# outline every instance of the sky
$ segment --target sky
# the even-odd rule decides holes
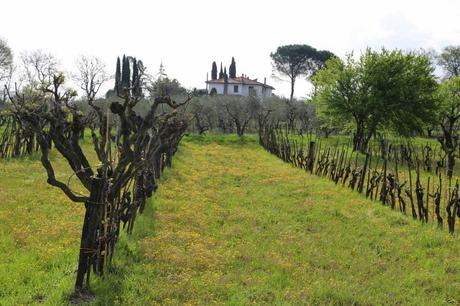
[[[283,96],[289,96],[290,86],[288,82],[273,76],[270,55],[279,46],[289,44],[307,44],[321,50],[328,50],[341,57],[350,52],[359,54],[368,47],[376,49],[383,47],[390,49],[433,49],[437,51],[448,45],[460,45],[460,0],[384,0],[347,0],[298,1],[294,0],[270,1],[246,0],[210,1],[206,0],[184,1],[173,0],[163,1],[133,0],[129,1],[71,0],[1,0],[0,37],[5,38],[17,57],[24,51],[40,49],[56,56],[65,70],[71,73],[75,68],[75,59],[80,55],[90,55],[98,57],[106,63],[108,72],[114,74],[116,57],[125,54],[140,58],[151,74],[156,74],[162,61],[169,77],[176,78],[187,88],[204,88],[207,72],[210,76],[212,60],[229,67],[232,55],[235,59],[238,75],[243,73],[260,81],[267,77],[267,83],[275,87],[274,93]],[[295,97],[305,97],[312,88],[305,79],[296,82]]]

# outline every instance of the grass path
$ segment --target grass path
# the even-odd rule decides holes
[[[190,139],[182,144],[171,169],[167,170],[161,181],[159,191],[136,225],[134,237],[123,236],[118,248],[115,273],[104,283],[95,280],[94,287],[98,297],[94,304],[108,305],[179,304],[207,305],[212,304],[287,304],[376,305],[385,304],[408,305],[443,305],[460,303],[460,244],[457,238],[428,225],[422,225],[323,179],[308,174],[283,163],[263,150],[251,141],[243,145],[229,138],[219,138],[217,142],[208,137],[198,141]],[[64,200],[58,191],[39,183],[42,173],[37,161],[0,164],[3,176],[0,187],[0,258],[0,306],[43,302],[52,305],[63,304],[72,286],[82,211]],[[42,229],[45,221],[36,218],[51,214],[54,224]],[[27,177],[17,177],[15,168],[26,167],[30,173]],[[19,181],[34,180],[32,186],[17,187]],[[21,221],[16,215],[37,221]],[[27,193],[28,188],[36,188],[35,193]],[[33,238],[34,231],[39,231],[38,238]],[[41,246],[46,243],[46,252],[41,251]],[[63,204],[55,207],[60,200]]]
[[[255,145],[226,145],[186,142],[177,156],[174,167],[166,175],[161,190],[155,200],[155,224],[152,234],[141,240],[139,250],[140,262],[129,283],[133,286],[125,288],[126,298],[136,287],[140,294],[126,299],[127,303],[196,304],[226,303],[233,304],[358,304],[410,304],[417,305],[458,303],[460,295],[459,264],[458,258],[460,246],[457,240],[432,227],[420,225],[378,204],[367,201],[358,195],[284,164]]]

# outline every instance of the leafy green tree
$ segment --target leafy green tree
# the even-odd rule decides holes
[[[438,60],[438,64],[443,67],[445,71],[448,78],[454,76],[460,76],[460,46],[448,46],[444,48],[443,47],[442,53],[439,55]]]
[[[338,125],[344,122],[353,122],[355,127],[353,141],[355,150],[365,151],[370,139],[380,129],[387,128],[407,137],[416,132],[421,132],[426,124],[435,120],[435,114],[437,106],[435,94],[438,86],[433,73],[433,69],[428,58],[411,52],[405,53],[399,50],[391,51],[383,50],[378,52],[368,49],[356,62],[350,54],[344,62],[338,58],[334,58],[328,61],[325,68],[319,71],[314,78],[314,82],[317,87],[317,93],[314,99],[320,111],[336,119]]]
[[[277,48],[276,52],[271,53],[270,56],[272,60],[272,65],[275,70],[282,75],[286,76],[289,78],[291,85],[290,101],[293,101],[295,82],[298,77],[303,75],[309,78],[318,70],[322,68],[324,64],[333,54],[328,51],[319,51],[308,45],[285,45]]]
[[[231,63],[229,67],[229,77],[232,78],[236,78],[236,64],[233,56],[232,59]]]
[[[316,68],[318,68],[314,71],[312,72],[314,73],[319,70],[325,67],[325,63],[330,59],[336,56],[335,55],[335,54],[327,50],[322,50],[317,52],[316,61],[315,60]]]
[[[211,78],[212,80],[216,80],[217,78],[217,66],[215,61],[213,61],[212,66],[211,74]]]
[[[444,152],[446,153],[447,159],[446,175],[450,178],[452,177],[455,163],[455,157],[458,157],[459,139],[458,133],[460,126],[460,77],[453,77],[443,82],[439,87],[438,93],[440,109],[438,113],[439,116],[438,121],[441,127],[442,133],[438,139]]]

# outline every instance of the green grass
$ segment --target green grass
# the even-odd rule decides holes
[[[310,140],[315,141],[317,148],[320,154],[316,153],[316,157],[325,156],[329,153],[329,163],[335,158],[338,164],[340,161],[340,155],[344,150],[346,153],[346,158],[341,166],[345,168],[350,160],[351,169],[356,168],[360,171],[365,162],[366,155],[353,150],[350,137],[342,135],[335,135],[328,138],[313,138],[303,137],[292,133],[289,138],[297,143],[291,142],[292,153],[300,147],[304,148],[304,156],[308,150],[308,143]],[[410,143],[413,147],[414,151],[412,158],[416,160],[415,156],[417,155],[420,162],[420,182],[423,187],[425,196],[424,203],[426,203],[426,190],[429,181],[430,188],[429,192],[433,195],[439,186],[439,177],[436,173],[436,163],[439,159],[440,147],[436,140],[432,138],[427,138],[417,137],[406,139],[394,137],[389,137],[389,143],[395,145]],[[453,176],[450,182],[446,175],[446,159],[444,167],[440,170],[442,181],[440,211],[441,216],[446,223],[447,217],[447,213],[446,209],[450,198],[449,192],[455,186],[456,180],[460,179],[460,161],[457,157],[453,173]],[[404,184],[402,195],[407,205],[406,213],[411,214],[410,205],[410,199],[403,190],[409,189],[409,185],[412,175],[412,187],[414,200],[416,203],[416,169],[412,166],[410,175],[407,163],[401,160],[400,154],[397,167],[399,184]],[[379,144],[376,139],[372,139],[372,144],[369,145],[373,148],[365,180],[364,191],[368,187],[369,179],[369,169],[372,177],[375,170],[383,176],[383,160],[380,156]],[[432,170],[427,172],[424,168],[423,147],[428,144],[433,149],[431,161]],[[434,197],[430,197],[428,202],[429,222],[436,222]],[[396,173],[394,155],[390,153],[390,159],[387,163],[387,173]],[[316,159],[313,173],[315,173],[318,166]],[[381,190],[383,178],[381,176],[380,181],[379,190]],[[398,199],[396,199],[396,207],[400,205]],[[346,186],[348,186],[349,176]],[[413,204],[417,207],[417,203]]]
[[[259,304],[378,305],[382,304],[405,305],[454,305],[460,303],[460,244],[458,239],[430,225],[423,225],[346,189],[336,186],[328,180],[310,175],[281,162],[258,146],[256,135],[241,140],[234,136],[202,136],[190,135],[182,144],[171,169],[167,170],[160,183],[160,189],[136,225],[133,237],[123,236],[118,246],[115,273],[106,276],[105,283],[95,278],[93,288],[98,297],[91,304],[107,305],[180,304],[221,304],[236,305]],[[66,303],[74,282],[79,233],[83,211],[81,205],[71,203],[58,191],[46,185],[43,172],[37,159],[0,162],[0,255],[0,305],[36,304],[59,305]],[[59,175],[64,176],[67,170],[64,162],[59,161]]]

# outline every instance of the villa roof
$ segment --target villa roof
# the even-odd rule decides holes
[[[267,84],[262,83],[257,81],[257,79],[252,79],[242,76],[234,78],[228,78],[228,80],[227,84],[232,84],[251,85],[255,85],[262,86],[266,88],[268,88],[275,89],[275,88]],[[211,84],[225,84],[225,80],[224,78],[220,78],[220,79],[206,81],[206,83]]]

